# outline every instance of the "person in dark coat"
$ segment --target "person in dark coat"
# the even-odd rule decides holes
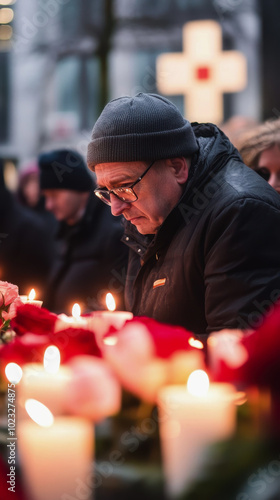
[[[243,164],[239,153],[215,124],[190,124],[170,101],[160,95],[139,93],[134,97],[122,97],[109,102],[94,125],[88,149],[88,167],[95,171],[99,187],[95,194],[111,207],[112,213],[117,216],[123,215],[127,221],[124,239],[130,249],[126,289],[126,307],[136,315],[145,315],[160,321],[183,326],[199,335],[204,336],[214,331],[230,328],[250,329],[256,327],[280,295],[280,232],[276,230],[280,224],[280,200],[278,195],[260,176]]]
[[[44,303],[47,308],[54,312],[71,314],[73,303],[78,302],[83,312],[101,309],[106,309],[105,297],[107,292],[113,293],[118,309],[123,308],[124,281],[127,262],[127,248],[121,241],[123,230],[121,218],[115,219],[111,215],[109,207],[104,206],[94,195],[95,182],[81,155],[75,151],[64,149],[43,153],[39,156],[40,184],[47,210],[53,213],[59,222],[59,226],[56,236],[56,250],[55,257],[48,283],[47,292]]]
[[[45,283],[51,267],[53,252],[52,238],[51,238],[47,228],[43,223],[40,217],[27,208],[21,206],[10,191],[6,188],[3,173],[3,163],[0,159],[0,280],[11,282],[19,287],[19,293],[23,295],[29,294],[32,288],[35,289],[37,298],[41,299],[44,293]]]
[[[54,236],[57,229],[57,222],[53,215],[45,209],[45,201],[40,190],[39,169],[37,162],[34,159],[23,163],[19,172],[18,187],[16,195],[20,205],[27,207],[32,211],[33,211],[41,217],[43,224],[47,227],[49,234]]]

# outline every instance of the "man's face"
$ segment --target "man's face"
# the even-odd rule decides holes
[[[179,182],[174,169],[171,165],[171,160],[158,160],[151,168],[139,183],[133,188],[139,199],[132,203],[126,203],[120,200],[112,193],[110,197],[112,214],[116,216],[122,215],[135,226],[141,234],[155,234],[173,208],[179,200],[182,193],[182,182]],[[119,187],[128,187],[142,175],[148,164],[144,162],[118,162],[114,163],[96,164],[95,171],[97,179],[98,187],[110,190]]]
[[[280,194],[280,148],[276,145],[262,152],[259,158],[257,170],[260,171],[261,174],[276,191]]]
[[[83,193],[70,190],[56,189],[47,189],[42,191],[45,198],[45,206],[48,211],[52,212],[58,221],[64,221],[70,225],[74,224],[80,217],[81,211],[83,211],[88,195],[88,193]]]

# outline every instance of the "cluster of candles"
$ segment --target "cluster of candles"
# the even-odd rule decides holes
[[[19,417],[18,434],[18,450],[24,477],[33,500],[47,500],[68,494],[76,498],[78,485],[94,484],[92,465],[94,450],[94,427],[92,421],[63,414],[63,395],[69,386],[70,377],[68,368],[60,365],[60,354],[56,346],[49,346],[45,353],[44,364],[28,364],[22,369],[12,362],[6,368],[7,378],[14,383],[20,382],[18,389],[18,413]],[[231,384],[210,383],[207,374],[202,370],[195,370],[189,377],[187,384],[165,386],[160,389],[158,395],[159,425],[164,472],[168,495],[175,499],[199,475],[210,445],[220,440],[230,437],[235,432],[236,403],[237,399],[235,388]],[[119,328],[133,315],[124,311],[114,311],[111,294],[107,298],[108,311],[98,311],[87,317],[81,317],[79,304],[74,305],[71,318],[61,314],[60,319],[62,323],[69,323],[73,326],[90,328],[91,317],[100,319]],[[88,487],[88,494],[84,491],[84,500],[91,498],[92,489]]]
[[[92,422],[86,419],[72,416],[64,415],[63,401],[71,379],[69,369],[60,365],[60,353],[56,346],[49,346],[45,352],[43,365],[39,363],[27,364],[21,369],[16,363],[9,363],[6,367],[6,375],[9,381],[15,384],[19,384],[17,388],[17,418],[18,452],[26,490],[33,500],[46,500],[57,498],[62,498],[62,494],[76,496],[79,484],[85,484],[91,477],[91,468],[93,456],[94,430]],[[90,498],[90,488],[88,496],[82,496],[86,500]]]

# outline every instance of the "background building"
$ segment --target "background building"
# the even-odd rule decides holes
[[[276,77],[276,44],[278,8],[273,0],[155,0],[61,0],[0,0],[0,155],[6,159],[20,162],[35,156],[43,149],[69,144],[85,154],[92,127],[103,106],[109,99],[122,95],[132,95],[140,91],[157,92],[156,58],[163,52],[182,52],[182,30],[185,23],[200,19],[214,19],[221,24],[223,36],[223,50],[240,50],[247,58],[248,84],[242,92],[224,95],[224,121],[236,114],[259,120],[280,112],[278,74]],[[170,96],[170,99],[184,112],[184,99],[182,95]],[[8,8],[15,16],[8,23],[4,15]]]

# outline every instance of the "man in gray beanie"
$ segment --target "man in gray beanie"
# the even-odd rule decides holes
[[[98,187],[94,193],[111,207],[112,215],[123,216],[127,221],[123,240],[130,248],[128,272],[125,291],[127,308],[137,315],[145,315],[167,323],[181,325],[198,334],[206,335],[213,331],[229,328],[251,329],[258,325],[263,315],[276,301],[280,295],[280,232],[274,230],[280,225],[280,202],[278,194],[259,176],[244,165],[238,152],[219,128],[212,124],[190,124],[170,101],[160,95],[140,93],[133,97],[120,97],[109,102],[94,125],[88,149],[88,167],[96,172]]]
[[[103,204],[94,196],[93,191],[96,186],[93,176],[89,171],[83,158],[77,151],[66,149],[61,149],[43,153],[39,156],[40,184],[47,210],[51,211],[59,222],[59,228],[55,237],[56,249],[44,303],[45,307],[57,313],[64,312],[70,314],[74,303],[78,302],[82,308],[83,312],[101,308],[105,309],[105,295],[109,291],[114,293],[118,308],[123,308],[123,285],[116,277],[123,275],[123,271],[126,267],[127,255],[127,249],[121,241],[123,230],[120,218],[114,219],[110,213],[110,209]]]

